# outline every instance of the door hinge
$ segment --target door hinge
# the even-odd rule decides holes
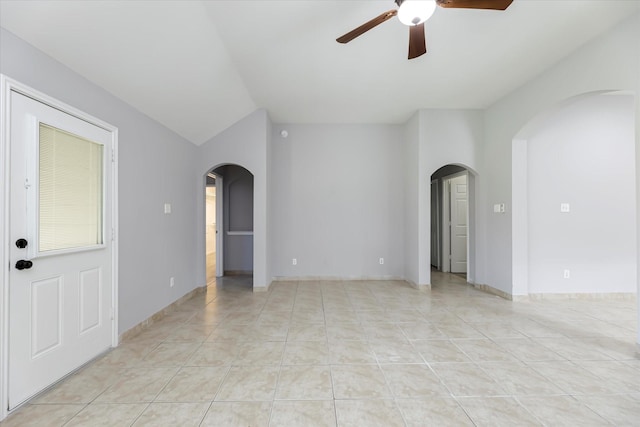
[[[113,306],[111,309],[111,316],[110,314],[111,320],[114,320],[115,316],[115,311]]]
[[[113,149],[111,149],[111,159],[112,163],[115,163],[115,150]]]
[[[115,241],[115,230],[113,227],[111,230],[111,240],[112,242]]]

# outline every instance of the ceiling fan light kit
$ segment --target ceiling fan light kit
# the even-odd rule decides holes
[[[399,7],[397,15],[399,20],[405,25],[410,26],[415,26],[423,23],[432,16],[436,8],[436,0],[396,0],[396,3]]]
[[[336,39],[340,43],[347,43],[386,21],[397,15],[400,21],[405,25],[410,26],[409,45],[409,52],[408,59],[414,59],[426,53],[426,45],[424,24],[433,14],[437,5],[444,8],[490,9],[497,10],[505,10],[514,0],[394,0],[399,9],[390,10],[382,14]]]

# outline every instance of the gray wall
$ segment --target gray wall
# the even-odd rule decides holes
[[[528,238],[529,251],[528,284],[529,293],[589,293],[636,292],[636,235],[636,204],[634,141],[634,98],[628,95],[597,95],[580,99],[556,112],[528,139],[527,187],[528,191]],[[570,203],[570,212],[560,213],[560,203]],[[564,269],[570,270],[570,279],[563,278]]]
[[[514,292],[514,266],[528,264],[528,258],[522,256],[519,228],[522,219],[514,216],[513,171],[514,142],[534,118],[572,97],[596,91],[625,90],[637,95],[640,91],[640,15],[635,16],[588,44],[486,110],[421,110],[405,125],[273,125],[263,109],[255,112],[197,148],[6,32],[2,31],[2,72],[100,118],[120,128],[121,306],[121,331],[128,328],[199,284],[204,286],[204,175],[215,166],[232,163],[245,167],[254,174],[254,287],[265,289],[273,277],[403,277],[417,284],[430,284],[430,175],[444,164],[463,164],[474,171],[475,210],[469,219],[477,225],[471,251],[477,253],[473,274],[476,283],[487,284],[508,293]],[[635,146],[640,146],[640,109],[635,106]],[[490,211],[494,203],[506,203],[507,212],[498,216]],[[162,215],[162,204],[171,201],[175,213],[169,216]],[[176,288],[168,289],[168,276],[176,276]],[[290,131],[287,140],[279,136],[282,127]],[[290,264],[293,257],[299,259],[296,268]],[[377,264],[380,257],[385,257],[385,266]]]
[[[486,202],[486,238],[480,250],[487,256],[481,282],[510,293],[519,279],[517,273],[514,278],[513,265],[517,268],[528,265],[527,246],[518,230],[526,223],[523,218],[513,215],[515,207],[512,200],[517,200],[518,195],[512,193],[512,180],[517,179],[518,168],[513,168],[512,157],[522,153],[512,151],[515,139],[526,139],[527,135],[520,135],[541,114],[554,110],[559,105],[572,97],[600,91],[623,90],[629,91],[637,97],[640,92],[640,13],[610,31],[588,43],[536,78],[510,94],[485,111],[483,160],[486,180],[482,184],[481,196]],[[492,215],[489,210],[493,203],[506,203],[507,215]],[[636,105],[635,120],[635,146],[640,146],[640,110]],[[523,290],[519,289],[514,293],[521,294]]]
[[[483,236],[483,228],[475,225],[481,222],[480,216],[483,210],[482,200],[476,201],[478,184],[486,180],[486,174],[482,169],[483,133],[482,110],[452,110],[433,109],[419,111],[419,144],[417,172],[418,180],[418,227],[416,231],[418,238],[418,251],[407,256],[417,257],[416,263],[418,270],[419,284],[431,284],[430,271],[431,249],[430,226],[431,187],[430,183],[432,174],[443,166],[451,164],[464,166],[470,171],[469,178],[469,256],[467,278],[470,282],[476,283],[481,270],[482,262],[476,256],[476,246]]]
[[[243,167],[253,174],[254,180],[253,208],[254,212],[253,243],[253,286],[256,291],[264,290],[271,283],[270,268],[267,263],[270,248],[267,243],[267,234],[270,217],[267,197],[268,193],[269,167],[268,160],[270,146],[268,133],[271,125],[266,110],[257,110],[202,145],[198,150],[199,154],[195,163],[197,174],[194,184],[202,195],[196,202],[196,240],[197,256],[194,263],[198,279],[202,286],[206,283],[205,274],[205,223],[204,190],[206,173],[212,169],[225,164],[235,164]]]
[[[415,285],[429,285],[429,281],[420,282],[420,264],[422,260],[419,255],[420,227],[420,193],[421,189],[419,184],[420,178],[420,137],[420,115],[418,111],[407,123],[403,128],[404,162],[403,176],[404,200],[404,227],[403,231],[404,251],[405,256],[403,274],[404,278]]]
[[[323,277],[327,278],[404,277],[404,260],[403,234],[404,195],[403,174],[398,172],[404,170],[402,127],[391,125],[309,125],[277,124],[273,131],[272,175],[273,207],[273,274],[277,277],[304,278]],[[288,137],[284,138],[279,134],[282,129],[288,130]],[[297,265],[292,265],[292,258],[297,258]],[[379,258],[384,258],[384,265],[379,265]]]
[[[195,247],[194,210],[197,189],[194,185],[194,164],[198,150],[195,146],[13,35],[0,28],[0,72],[115,126],[119,129],[119,315],[119,333],[125,331],[195,288],[197,283],[192,261],[196,255]],[[164,203],[172,203],[173,212],[169,216],[163,213]],[[170,276],[175,277],[175,287],[169,288]]]

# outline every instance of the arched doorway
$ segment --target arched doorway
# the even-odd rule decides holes
[[[448,272],[459,275],[469,282],[473,282],[473,266],[476,258],[473,256],[474,228],[475,197],[474,190],[475,177],[473,172],[465,166],[458,164],[448,164],[437,169],[431,176],[431,265],[433,269],[443,272]]]
[[[253,240],[254,222],[253,216],[254,184],[254,175],[244,167],[233,164],[225,164],[213,168],[208,171],[206,176],[205,199],[206,213],[205,218],[206,264],[207,284],[214,283],[218,277],[239,277],[250,278],[253,274],[253,252],[254,244]]]
[[[636,232],[634,118],[634,97],[628,94],[599,92],[573,97],[541,113],[530,121],[515,137],[512,144],[512,199],[513,295],[515,299],[529,296],[591,294],[630,294],[636,292]]]

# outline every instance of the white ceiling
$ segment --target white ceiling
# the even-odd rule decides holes
[[[438,8],[426,25],[427,55],[407,61],[408,29],[394,18],[344,46],[334,39],[396,5],[391,0],[343,1],[316,0],[200,1],[56,1],[0,0],[0,25],[194,143],[201,144],[256,109],[265,108],[276,123],[403,123],[419,108],[485,108],[616,23],[640,10],[640,0],[516,0],[505,12]]]

